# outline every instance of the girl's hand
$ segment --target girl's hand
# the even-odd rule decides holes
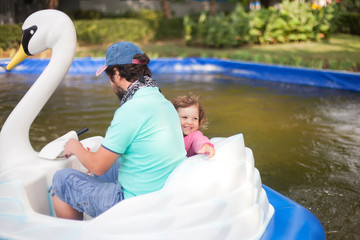
[[[210,158],[214,156],[216,152],[215,153],[215,149],[213,145],[209,143],[205,143],[198,152],[199,153],[206,154],[210,155],[208,157]]]

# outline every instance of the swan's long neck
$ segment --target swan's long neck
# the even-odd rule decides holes
[[[3,126],[0,135],[0,171],[22,164],[29,161],[29,158],[34,158],[37,154],[31,145],[29,137],[29,133],[30,127],[34,120],[58,86],[66,74],[70,67],[75,53],[76,43],[76,36],[68,36],[64,35],[52,49],[52,56],[48,65],[33,85],[11,113]]]

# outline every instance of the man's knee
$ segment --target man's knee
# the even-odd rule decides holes
[[[64,200],[65,194],[65,190],[67,183],[66,184],[67,179],[71,173],[72,174],[76,170],[68,168],[67,168],[60,170],[56,171],[53,177],[52,188],[53,193],[60,199],[65,202],[65,198]]]

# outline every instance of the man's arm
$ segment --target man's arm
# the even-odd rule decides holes
[[[117,154],[101,146],[97,152],[91,152],[85,149],[82,144],[78,141],[74,139],[71,139],[66,143],[64,153],[65,157],[69,157],[74,154],[86,168],[91,172],[97,175],[102,175],[108,171],[120,156],[120,154]]]

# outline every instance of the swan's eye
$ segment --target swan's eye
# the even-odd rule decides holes
[[[37,26],[35,25],[23,30],[22,43],[22,45],[24,50],[27,55],[31,55],[28,49],[28,45],[31,39],[34,35],[37,30]]]

